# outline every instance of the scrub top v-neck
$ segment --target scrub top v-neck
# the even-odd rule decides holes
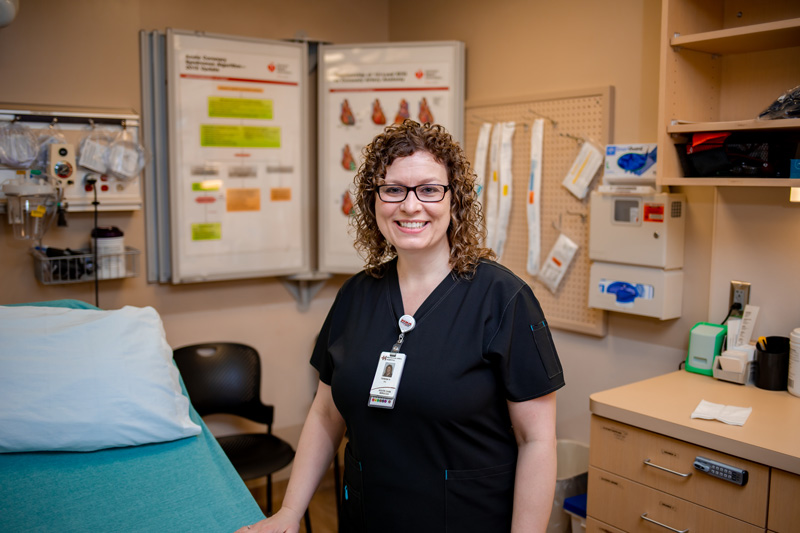
[[[348,280],[342,287],[323,326],[312,357],[312,365],[320,371],[320,379],[331,386],[334,402],[346,422],[349,441],[346,452],[341,532],[376,532],[445,531],[462,533],[510,530],[517,448],[508,413],[507,401],[522,401],[542,396],[564,385],[563,373],[542,312],[530,288],[511,272],[496,263],[484,261],[470,281],[447,276],[415,312],[415,329],[405,334],[401,351],[407,355],[393,410],[366,406],[381,352],[390,351],[400,332],[398,320],[404,314],[395,261],[390,264],[384,277],[379,279],[361,273]]]

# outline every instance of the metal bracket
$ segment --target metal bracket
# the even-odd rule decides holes
[[[304,312],[308,311],[311,302],[316,295],[324,286],[327,281],[333,276],[327,273],[311,272],[307,273],[297,274],[280,278],[280,281],[297,301],[297,307],[300,312]]]

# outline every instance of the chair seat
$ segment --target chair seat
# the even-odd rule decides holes
[[[270,475],[287,466],[292,462],[295,453],[292,447],[287,443],[273,435],[267,434],[243,434],[219,437],[216,439],[243,480],[249,480]]]

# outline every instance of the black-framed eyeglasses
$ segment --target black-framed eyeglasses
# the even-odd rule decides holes
[[[410,190],[414,192],[418,200],[422,202],[432,203],[442,201],[446,193],[450,189],[450,185],[430,184],[422,184],[412,187],[408,187],[403,185],[389,184],[384,184],[377,187],[379,197],[383,202],[392,203],[399,203],[404,201]]]

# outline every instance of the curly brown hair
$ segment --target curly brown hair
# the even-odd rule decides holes
[[[475,188],[475,176],[463,150],[442,125],[421,124],[407,118],[403,123],[388,126],[363,149],[364,161],[354,179],[356,209],[351,219],[351,225],[356,233],[355,246],[365,261],[365,271],[375,277],[382,277],[387,262],[396,256],[396,251],[379,230],[376,219],[375,208],[377,186],[383,183],[387,169],[396,159],[410,156],[418,151],[430,153],[436,161],[444,165],[447,171],[451,194],[450,214],[451,218],[447,233],[450,249],[450,261],[453,271],[457,276],[468,279],[473,275],[481,258],[494,258],[494,252],[479,245],[485,232],[482,222],[482,212]]]

